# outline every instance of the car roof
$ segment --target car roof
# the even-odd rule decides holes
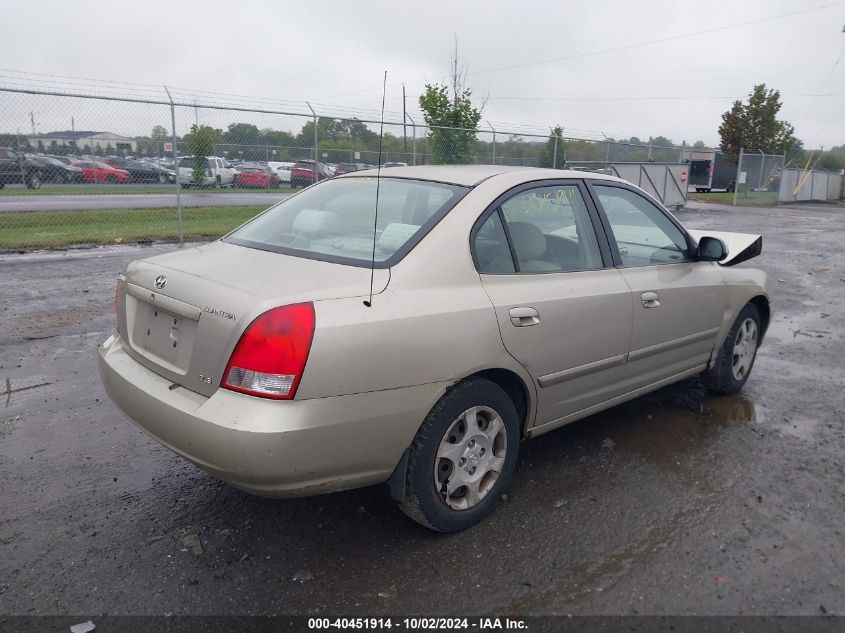
[[[621,181],[621,179],[593,172],[517,166],[493,165],[425,165],[421,166],[393,167],[381,168],[381,175],[385,177],[428,180],[464,186],[475,186],[490,178],[505,174],[516,176],[524,174],[525,180],[550,179],[595,179]],[[338,176],[338,178],[369,176],[377,173],[377,169],[368,169]]]

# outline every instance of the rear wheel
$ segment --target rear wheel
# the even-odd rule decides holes
[[[106,183],[111,184],[116,184],[117,180],[116,176],[112,175],[108,175],[106,179]]]
[[[485,379],[473,378],[457,385],[436,404],[418,431],[411,446],[407,471],[405,498],[399,507],[413,520],[435,531],[451,532],[468,528],[488,515],[497,503],[512,474],[518,454],[520,435],[518,416],[512,400],[499,386]]]
[[[702,374],[703,383],[710,389],[719,393],[732,394],[739,392],[747,380],[754,363],[762,331],[759,312],[756,306],[750,303],[745,305],[730,330],[722,346],[712,367]]]
[[[40,173],[34,172],[27,176],[27,188],[32,189],[39,189],[42,183]]]

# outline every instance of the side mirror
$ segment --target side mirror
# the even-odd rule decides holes
[[[728,254],[727,248],[722,240],[714,237],[704,236],[699,241],[696,255],[698,260],[707,261],[719,261],[725,258]]]

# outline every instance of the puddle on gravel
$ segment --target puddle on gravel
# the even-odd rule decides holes
[[[687,492],[684,502],[668,507],[647,521],[640,532],[629,534],[614,550],[597,560],[583,560],[568,566],[563,574],[546,587],[539,587],[516,598],[510,607],[514,611],[540,609],[551,601],[610,589],[620,577],[634,568],[644,567],[674,539],[696,521],[702,506],[718,502],[724,482],[714,483],[709,475],[710,465],[718,463],[717,443],[729,429],[763,422],[764,411],[745,395],[723,396],[708,394],[697,381],[685,381],[652,394],[587,418],[558,433],[553,443],[560,445],[549,450],[549,460],[559,460],[559,447],[576,443],[588,448],[587,461],[595,461],[602,451],[613,451],[621,460],[641,459],[658,468],[674,484],[682,485]],[[531,455],[535,462],[546,458],[541,455]],[[537,453],[547,453],[542,447]]]
[[[762,421],[763,416],[762,409],[758,407],[745,395],[722,396],[707,394],[685,388],[670,388],[651,396],[647,396],[590,417],[579,423],[590,436],[606,435],[599,443],[609,439],[614,450],[634,451],[656,461],[664,461],[667,455],[673,455],[699,446],[703,437],[720,429],[741,424]]]

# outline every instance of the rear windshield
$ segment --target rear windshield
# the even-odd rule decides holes
[[[369,266],[373,255],[374,226],[377,180],[372,177],[329,180],[309,188],[275,206],[226,237],[223,241],[254,248],[355,265]],[[396,264],[465,194],[468,188],[432,182],[404,179],[382,178],[379,188],[378,219],[375,234],[375,266],[384,267]]]
[[[191,158],[180,158],[178,164],[179,167],[186,168],[193,168],[194,166],[194,160]]]

